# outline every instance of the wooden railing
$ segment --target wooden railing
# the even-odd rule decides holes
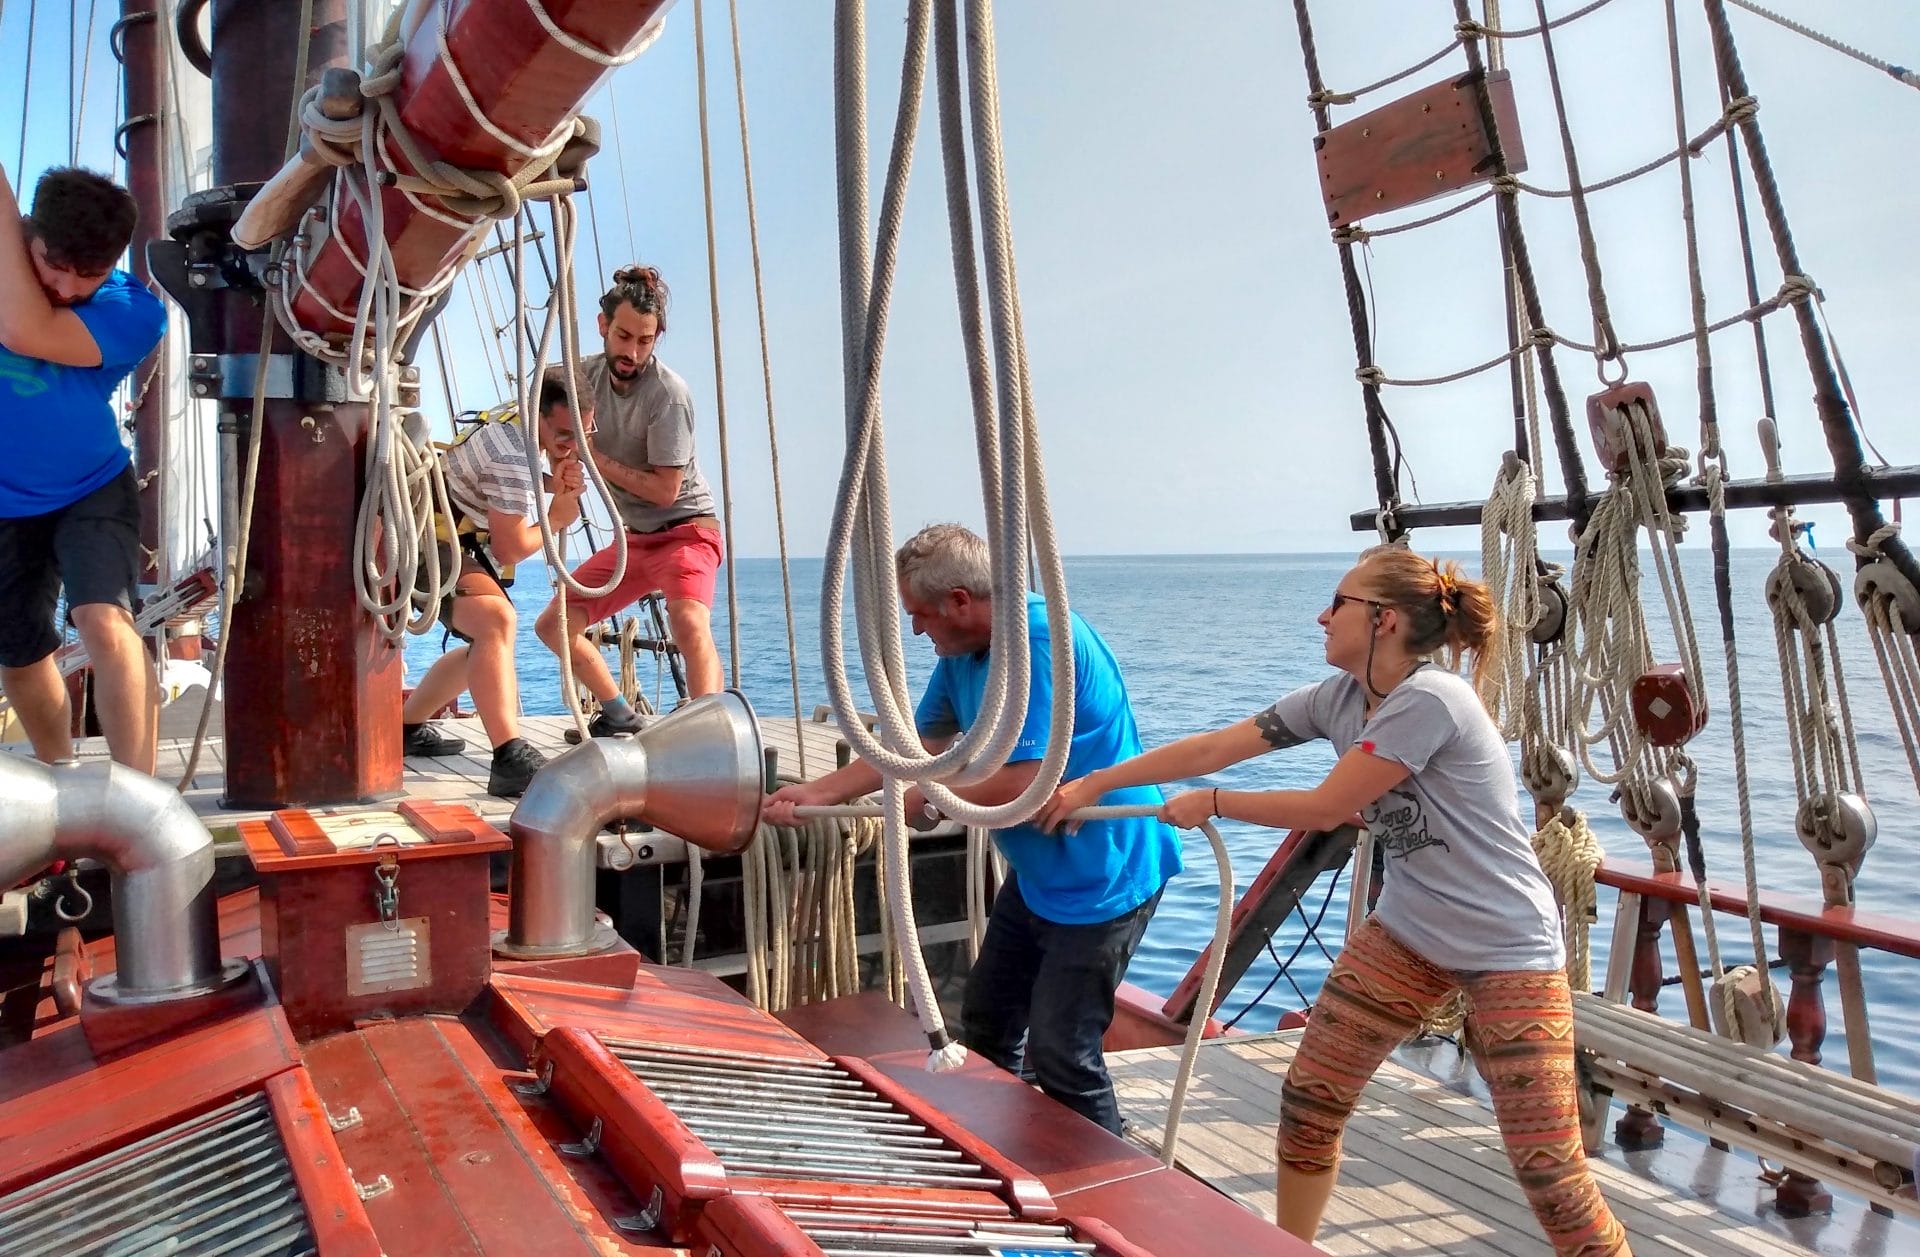
[[[1858,980],[1857,953],[1863,948],[1920,960],[1920,922],[1850,907],[1831,907],[1814,898],[1762,892],[1759,918],[1778,931],[1778,952],[1789,972],[1787,1028],[1792,1058],[1819,1066],[1828,1026],[1824,984],[1827,965],[1842,960],[1841,1001],[1853,1076],[1872,1082],[1874,1073],[1864,990]],[[1603,993],[1652,1014],[1666,983],[1660,938],[1669,923],[1690,1024],[1709,1029],[1707,997],[1690,911],[1699,905],[1699,890],[1686,873],[1655,873],[1645,861],[1609,860],[1595,872],[1595,883],[1620,892]],[[1797,1215],[1828,1208],[1832,1197],[1818,1181],[1789,1170],[1776,1185],[1777,1206],[1785,1213]],[[1631,1108],[1615,1127],[1615,1139],[1626,1148],[1654,1147],[1663,1137],[1657,1117],[1643,1109]],[[1709,883],[1709,900],[1715,912],[1744,918],[1749,908],[1742,888]]]

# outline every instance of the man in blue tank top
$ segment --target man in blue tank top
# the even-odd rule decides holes
[[[994,903],[978,960],[967,978],[960,1037],[967,1047],[1005,1069],[1020,1072],[1022,1055],[1043,1092],[1116,1134],[1121,1121],[1100,1045],[1113,1016],[1115,991],[1167,883],[1182,868],[1178,837],[1154,817],[1086,822],[1076,833],[1046,833],[1029,823],[996,831],[995,837],[1012,871]],[[980,713],[989,664],[993,615],[988,550],[981,538],[956,524],[926,527],[899,550],[900,594],[917,634],[929,637],[940,657],[915,717],[927,748],[938,750],[972,725]],[[1137,756],[1141,746],[1125,686],[1111,651],[1088,624],[1075,614],[1070,623],[1075,661],[1074,726],[1065,779]],[[1030,693],[1024,724],[1006,765],[987,779],[955,791],[971,801],[990,805],[1014,800],[1034,777],[1046,749],[1051,721],[1051,634],[1043,599],[1027,595],[1032,664]],[[793,824],[791,806],[841,803],[874,792],[882,783],[877,769],[857,761],[811,783],[784,787],[768,798],[766,821]],[[1161,804],[1157,786],[1115,791],[1103,804]],[[917,789],[908,794],[909,816],[924,806]]]
[[[115,263],[130,242],[138,215],[131,195],[101,175],[75,168],[49,170],[36,185],[31,216],[22,217],[10,182],[0,174],[0,442],[0,646],[0,684],[41,759],[50,761],[72,755],[68,695],[54,658],[61,636],[54,617],[63,585],[68,612],[91,659],[98,716],[115,760],[145,772],[154,770],[157,682],[132,616],[141,563],[138,490],[112,402],[117,386],[158,344],[167,320],[162,302]]]

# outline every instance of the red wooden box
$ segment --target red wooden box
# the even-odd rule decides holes
[[[482,990],[490,976],[489,856],[510,849],[511,841],[467,809],[431,801],[403,800],[395,810],[362,809],[318,814],[295,808],[238,827],[261,884],[261,933],[264,958],[294,1033],[303,1041],[352,1027],[358,1019],[423,1012],[461,1013]],[[382,893],[391,879],[393,904],[383,917]]]

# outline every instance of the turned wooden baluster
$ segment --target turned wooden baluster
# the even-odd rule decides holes
[[[1822,1062],[1821,1048],[1828,1028],[1823,989],[1824,972],[1834,956],[1834,941],[1801,931],[1782,928],[1779,933],[1780,954],[1789,966],[1791,985],[1786,1017],[1792,1058],[1817,1066]],[[1832,1194],[1816,1179],[1791,1169],[1785,1171],[1776,1186],[1776,1207],[1783,1216],[1798,1217],[1818,1212],[1831,1212]]]
[[[1664,980],[1660,935],[1670,916],[1670,905],[1664,900],[1648,897],[1642,900],[1629,980],[1632,1006],[1642,1011],[1656,1014]],[[1616,1142],[1623,1150],[1638,1151],[1660,1146],[1664,1139],[1664,1129],[1655,1113],[1638,1106],[1629,1106],[1613,1128]]]

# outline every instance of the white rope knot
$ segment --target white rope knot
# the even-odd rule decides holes
[[[1802,274],[1788,274],[1784,278],[1775,300],[1781,305],[1798,303],[1818,294],[1818,287],[1809,276]]]
[[[1559,335],[1550,327],[1542,325],[1531,328],[1527,335],[1527,341],[1537,348],[1545,348],[1550,347],[1559,342]]]
[[[1728,101],[1723,114],[1723,122],[1728,126],[1738,125],[1755,118],[1760,104],[1755,96],[1745,95]]]
[[[1357,369],[1355,373],[1356,379],[1365,386],[1378,388],[1384,385],[1388,377],[1382,368],[1373,364],[1368,364]]]
[[[1887,523],[1875,531],[1863,542],[1849,538],[1845,544],[1850,552],[1861,558],[1874,559],[1883,557],[1885,543],[1900,535],[1901,525],[1896,521]]]
[[[1517,176],[1510,174],[1502,174],[1492,177],[1489,183],[1491,188],[1495,193],[1512,196],[1517,195],[1523,190],[1524,186]]]
[[[1456,22],[1454,30],[1459,42],[1465,43],[1484,38],[1490,33],[1490,28],[1482,23],[1471,19]]]
[[[1309,105],[1344,105],[1353,103],[1358,97],[1356,93],[1324,89],[1310,93],[1307,98]]]
[[[1344,244],[1363,243],[1372,238],[1372,234],[1358,224],[1349,224],[1333,229],[1331,235],[1334,242]]]

